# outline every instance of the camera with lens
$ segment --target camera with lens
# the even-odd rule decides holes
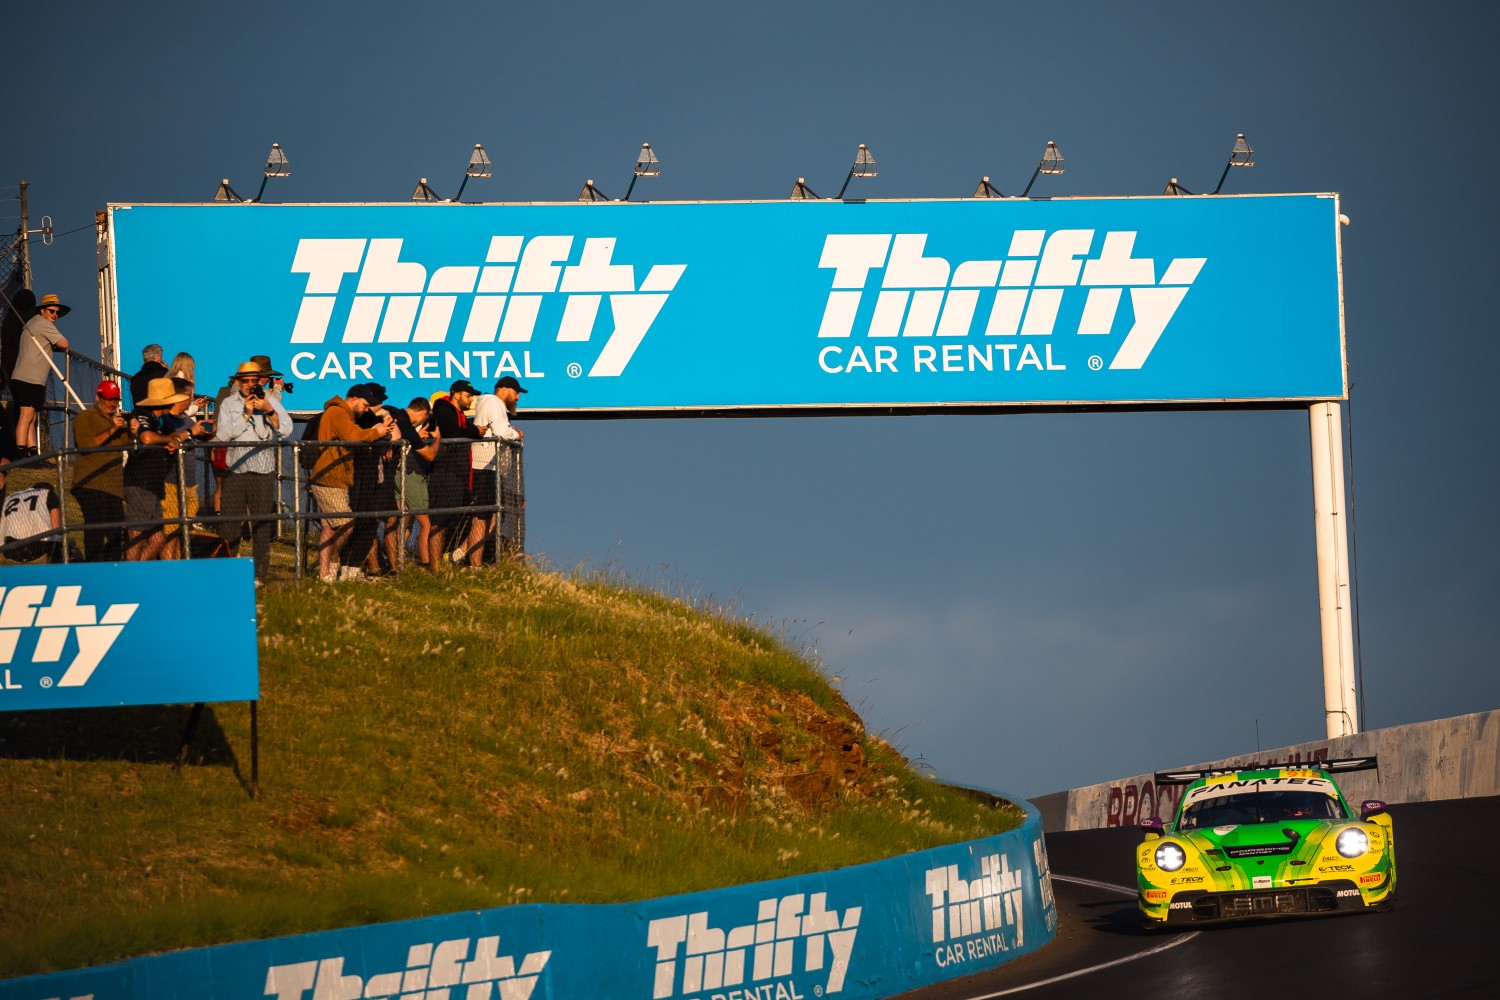
[[[258,384],[251,386],[249,393],[250,396],[256,398],[264,398],[266,394],[265,386]]]
[[[290,394],[294,392],[294,383],[285,380],[282,384],[282,388],[285,393]]]

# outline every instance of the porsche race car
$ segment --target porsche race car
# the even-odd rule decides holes
[[[1156,785],[1187,784],[1170,826],[1155,816],[1141,822],[1145,839],[1137,850],[1138,900],[1143,925],[1149,929],[1182,924],[1280,916],[1383,910],[1394,905],[1396,885],[1392,822],[1383,801],[1365,800],[1356,815],[1330,774],[1377,767],[1375,757],[1313,762],[1295,767],[1236,771],[1188,770],[1156,773]]]

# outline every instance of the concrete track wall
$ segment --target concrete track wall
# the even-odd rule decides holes
[[[1280,766],[1315,760],[1372,755],[1379,756],[1379,771],[1348,773],[1337,779],[1347,798],[1357,806],[1363,799],[1379,799],[1393,803],[1416,802],[1500,795],[1500,714],[1500,710],[1406,725],[1184,766],[1203,767],[1233,767]],[[1152,773],[1041,796],[1031,801],[1041,814],[1045,832],[1131,826],[1152,815],[1168,818],[1175,808],[1183,786],[1156,787]]]

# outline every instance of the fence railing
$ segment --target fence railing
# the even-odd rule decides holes
[[[63,376],[61,382],[54,373],[49,373],[45,389],[45,403],[38,415],[38,433],[41,439],[40,450],[45,452],[64,447],[71,439],[71,423],[79,410],[78,402],[85,406],[91,405],[95,388],[106,378],[112,378],[128,390],[129,374],[73,349],[52,352],[52,359]],[[80,397],[76,403],[68,394],[68,385]]]
[[[57,449],[43,455],[19,460],[7,466],[6,496],[14,498],[20,491],[43,483],[56,491],[60,525],[19,537],[0,539],[0,556],[40,558],[34,550],[53,542],[51,557],[65,563],[82,557],[75,546],[85,533],[161,533],[175,541],[173,558],[192,559],[194,535],[231,535],[238,541],[250,540],[255,525],[273,524],[276,541],[291,547],[290,567],[285,559],[273,560],[272,569],[303,578],[310,553],[316,558],[316,543],[309,543],[311,526],[334,514],[320,511],[310,488],[314,474],[305,452],[332,446],[369,455],[381,464],[377,476],[390,474],[394,506],[366,507],[336,514],[379,536],[395,518],[397,538],[395,571],[407,561],[408,538],[419,517],[456,519],[461,523],[448,529],[446,542],[462,543],[468,538],[467,523],[475,516],[495,518],[483,544],[497,546],[497,557],[525,555],[524,450],[520,443],[485,439],[478,446],[498,445],[493,468],[475,469],[466,461],[475,443],[467,439],[443,441],[438,445],[447,462],[459,464],[452,451],[462,449],[471,487],[476,483],[493,487],[493,502],[475,503],[466,492],[462,504],[413,504],[407,493],[407,470],[412,449],[407,442],[324,442],[295,439],[262,443],[189,441],[170,455],[165,477],[141,485],[162,495],[168,482],[176,486],[179,498],[197,493],[199,511],[190,514],[190,504],[179,501],[176,515],[144,519],[86,520],[73,492],[78,486],[72,473],[76,457],[104,453],[123,457],[125,483],[130,484],[130,464],[166,450],[160,445]],[[215,513],[213,497],[230,473],[214,468],[213,450],[226,447],[274,453],[274,509],[267,514]],[[446,551],[430,554],[433,562],[448,556]],[[362,500],[351,492],[351,509]]]

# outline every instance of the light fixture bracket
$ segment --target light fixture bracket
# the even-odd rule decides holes
[[[789,200],[820,200],[819,196],[807,185],[803,177],[798,177],[791,191],[788,196]]]

